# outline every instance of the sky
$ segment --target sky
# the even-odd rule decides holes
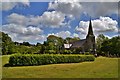
[[[13,41],[22,42],[29,42],[33,44],[34,44],[38,43],[36,42],[43,43],[49,35],[53,35],[64,38],[64,39],[67,37],[79,37],[80,39],[84,39],[86,36],[88,31],[88,27],[90,18],[91,17],[92,24],[95,37],[96,37],[100,34],[103,34],[109,38],[119,35],[118,32],[118,16],[118,2],[80,2],[76,0],[69,2],[66,0],[56,0],[52,2],[31,2],[27,0],[24,0],[20,2],[4,2],[0,3],[3,6],[0,6],[1,9],[0,12],[2,19],[0,22],[2,22],[2,25],[0,25],[0,31],[7,33],[12,39]],[[63,1],[65,2],[60,2]]]

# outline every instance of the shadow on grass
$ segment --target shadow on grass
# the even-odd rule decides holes
[[[2,66],[5,67],[17,67],[28,66],[37,66],[35,65],[11,65],[8,63]]]
[[[32,66],[39,66],[50,65],[54,65],[52,64],[48,64],[36,65],[11,65],[8,63],[2,66],[5,67],[19,67]]]
[[[5,65],[3,65],[3,67],[25,67],[25,66],[45,66],[45,65],[54,65],[54,64],[42,64],[42,65],[11,65],[9,63],[6,63]],[[55,63],[55,64],[73,64],[73,63]],[[82,63],[82,62],[79,62],[79,63]],[[74,64],[75,64],[75,63]],[[77,63],[76,63],[77,64]]]
[[[36,65],[10,65],[9,63],[5,63],[7,64],[3,65],[3,67],[19,67],[32,66],[42,66],[47,65],[51,65],[53,64],[48,64]]]
[[[13,67],[8,63],[4,65],[2,66],[4,67]]]
[[[8,63],[3,66],[4,67],[20,67],[31,66],[44,66],[42,65],[11,65]]]

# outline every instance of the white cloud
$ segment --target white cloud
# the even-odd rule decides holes
[[[85,39],[86,35],[79,33],[72,33],[69,31],[61,31],[57,33],[54,33],[48,34],[47,38],[49,35],[54,35],[60,37],[62,37],[64,39],[68,37],[74,38],[75,37],[79,37],[81,39]]]
[[[30,15],[32,16],[26,16],[15,13],[13,13],[7,17],[7,19],[8,23],[12,23],[25,26],[32,25],[36,26],[40,25],[44,25],[44,27],[47,26],[48,27],[55,28],[59,28],[59,27],[64,25],[67,23],[64,23],[65,15],[60,12],[53,11],[51,12],[45,12],[40,16],[36,16]]]
[[[42,16],[39,17],[41,18],[40,21],[43,25],[45,25],[49,27],[56,28],[65,24],[63,22],[65,18],[65,15],[60,12],[53,11],[51,12],[44,12]]]
[[[20,14],[14,13],[13,13],[8,16],[7,17],[7,21],[8,23],[12,23],[25,26],[32,25],[36,26],[40,24],[41,20],[41,17],[39,16],[35,16],[31,15],[29,16],[25,16]]]
[[[79,37],[79,34],[75,33],[73,33],[73,37]]]
[[[71,38],[76,37],[80,37],[79,34],[75,33],[72,34],[70,31],[61,31],[57,33],[52,33],[47,35],[49,36],[50,35],[54,35],[60,37],[62,37],[64,39],[68,37],[73,37]]]
[[[0,1],[1,3],[0,4],[1,4],[0,8],[5,11],[11,10],[12,9],[20,4],[22,4],[24,6],[29,6],[30,5],[29,0],[19,0],[19,3],[18,0],[13,0],[12,2],[9,0],[3,0],[5,1]]]
[[[82,2],[81,4],[84,10],[83,9],[84,13],[86,13],[91,16],[94,17],[104,16],[114,14],[118,14],[118,2]]]
[[[21,3],[26,6],[30,6],[30,1],[28,0],[19,0],[20,4]],[[18,1],[18,0],[17,0],[17,1]]]
[[[54,9],[55,10],[61,12],[67,16],[69,16],[71,18],[75,17],[79,17],[82,10],[82,7],[80,3],[78,2],[76,1],[78,0],[73,0],[72,2],[67,0],[57,0],[53,3],[54,2],[50,2],[49,5],[48,10]]]
[[[65,39],[67,37],[71,37],[71,32],[69,31],[61,31],[57,33],[52,33],[47,35],[50,36],[48,35],[53,35],[64,38]]]
[[[7,19],[8,23],[12,23],[20,25],[26,25],[29,21],[29,19],[23,15],[20,15],[16,13],[13,13],[7,17]]]
[[[116,20],[114,20],[109,17],[100,17],[99,19],[93,20],[92,19],[92,24],[95,35],[96,35],[100,33],[109,32],[118,32],[117,24],[118,24]],[[76,27],[76,31],[80,32],[80,34],[82,34],[86,35],[88,31],[89,21],[80,21],[79,26]]]
[[[92,1],[94,2],[89,1],[73,0],[68,0],[70,1],[66,0],[55,0],[54,2],[50,2],[49,5],[48,10],[51,9],[57,11],[59,11],[63,13],[67,16],[73,19],[75,17],[79,18],[79,17],[83,12],[93,17],[96,17],[109,15],[114,14],[118,14],[118,2],[117,0],[113,2],[105,1],[101,0],[97,1]],[[112,1],[114,0],[109,0]]]
[[[27,24],[28,25],[36,25],[37,26],[42,25],[46,27],[55,28],[59,28],[59,27],[64,25],[67,23],[64,23],[65,15],[60,12],[53,11],[51,12],[46,12],[48,11],[44,12],[41,16],[32,16],[28,17],[26,21],[28,21]],[[25,20],[25,19],[24,18],[24,20]]]
[[[69,2],[75,2],[73,1],[82,2],[118,2],[120,0],[88,0],[90,1],[86,0],[68,0],[68,1]],[[0,2],[16,2],[25,1],[23,0],[17,0],[19,1],[13,0],[0,0]],[[52,1],[54,0],[30,0],[30,2],[47,2]],[[59,0],[57,1],[66,2],[67,0]]]
[[[7,33],[11,36],[14,41],[23,42],[21,41],[37,42],[42,42],[46,40],[46,35],[43,34],[43,30],[39,29],[42,28],[46,27],[55,28],[59,28],[64,25],[66,24],[64,23],[63,22],[65,17],[64,14],[63,14],[60,12],[53,11],[51,12],[45,12],[40,16],[32,16],[34,15],[26,16],[15,13],[13,13],[7,17],[7,22],[8,22],[7,24],[2,26],[3,32]],[[41,26],[43,27],[40,27]],[[60,36],[60,33],[59,34]],[[61,34],[62,36],[62,33]]]
[[[25,36],[30,35],[38,35],[42,33],[43,31],[39,28],[31,26],[27,27],[19,25],[13,24],[7,24],[2,26],[2,30],[9,33],[15,33],[23,35],[27,35]]]
[[[56,34],[56,35],[65,39],[66,37],[70,37],[71,36],[71,32],[67,31],[62,31]]]
[[[23,36],[18,34],[13,33],[8,35],[12,38],[13,41],[22,42],[29,42],[33,44],[36,44],[38,42],[42,43],[46,40],[46,36],[44,35],[34,35],[36,36],[31,35],[27,36]],[[19,36],[19,37],[18,38],[18,36]]]
[[[43,43],[45,40],[46,42],[46,35],[34,35],[36,36],[31,35],[27,36],[23,36],[19,35],[13,36],[13,35],[12,33],[13,38],[11,38],[15,41],[24,42],[24,41],[29,42],[35,44],[38,42]],[[18,36],[20,37],[17,37]]]
[[[54,1],[66,2],[119,2],[119,0],[56,0]]]
[[[46,40],[46,36],[44,35],[43,34],[43,30],[39,29],[41,28],[31,26],[27,27],[19,25],[13,24],[7,24],[2,26],[2,31],[8,34],[9,34],[13,41],[23,42],[24,41],[28,41],[32,43],[35,42],[35,43],[38,42],[44,42],[42,41]]]
[[[0,8],[5,11],[13,9],[17,4],[18,3],[8,2],[2,2],[4,3],[0,3],[1,4]]]
[[[75,30],[83,34],[86,34],[88,30],[89,21],[85,22],[86,21],[80,21],[79,26],[76,27]]]

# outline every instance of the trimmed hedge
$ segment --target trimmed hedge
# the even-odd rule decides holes
[[[68,54],[70,55],[55,54],[54,55],[52,54],[40,54],[42,55],[38,54],[13,54],[12,56],[11,54],[9,61],[9,65],[14,66],[22,66],[35,65],[39,65],[50,64],[65,63],[75,63],[87,61],[94,61],[95,59],[96,58],[92,55],[74,55],[70,54],[72,55]]]

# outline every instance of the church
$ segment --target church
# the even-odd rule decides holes
[[[91,18],[90,20],[88,29],[88,33],[85,39],[77,40],[79,41],[72,42],[68,44],[64,44],[64,48],[69,49],[81,48],[81,52],[89,52],[95,54],[96,49],[95,44],[95,37],[93,32]]]

